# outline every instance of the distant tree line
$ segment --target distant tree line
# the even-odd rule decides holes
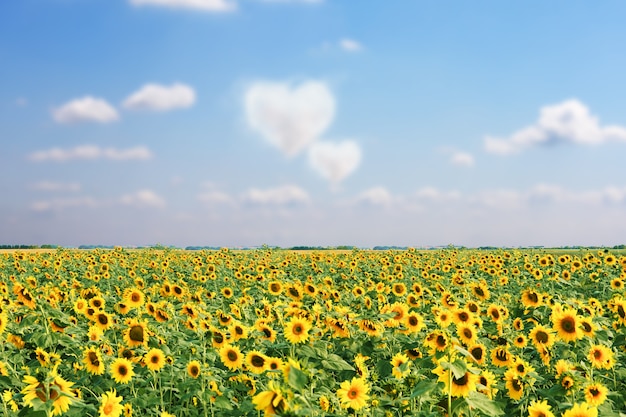
[[[11,245],[3,244],[5,245],[0,245],[0,249],[54,249],[58,248],[58,245],[45,244],[43,245]]]

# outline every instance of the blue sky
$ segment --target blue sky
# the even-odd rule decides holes
[[[621,1],[524,1],[224,0],[24,0],[0,2],[0,244],[210,245],[214,246],[291,245],[507,245],[612,245],[626,243],[626,170],[623,156],[626,151],[626,56],[621,52],[626,39],[626,4]]]

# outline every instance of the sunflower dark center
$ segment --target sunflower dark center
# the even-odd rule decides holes
[[[262,356],[258,355],[254,355],[251,359],[251,364],[256,367],[263,367],[265,364],[265,360]]]
[[[538,331],[536,334],[536,340],[540,343],[545,343],[548,341],[549,337],[547,333],[543,331]]]
[[[142,326],[132,326],[129,332],[129,336],[130,340],[137,342],[143,342],[144,340],[144,331]]]
[[[235,361],[238,359],[238,356],[236,352],[231,350],[227,354],[227,356],[229,360],[234,362]]]
[[[576,331],[576,323],[574,318],[572,317],[565,317],[561,322],[561,329],[567,333],[575,333]]]

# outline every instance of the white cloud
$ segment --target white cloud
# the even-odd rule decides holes
[[[260,133],[271,144],[276,147],[289,157],[297,155],[320,136],[330,126],[335,114],[335,101],[331,92],[325,83],[317,81],[307,81],[295,86],[290,83],[270,82],[261,81],[253,84],[246,90],[244,99],[247,121],[252,128]]]
[[[148,189],[144,189],[131,194],[124,195],[120,198],[120,202],[125,205],[140,207],[150,207],[163,208],[166,204],[165,200],[154,192]]]
[[[467,167],[472,167],[475,165],[475,161],[473,155],[469,153],[457,151],[451,155],[450,159],[450,163],[456,166]]]
[[[419,189],[414,195],[420,200],[434,202],[446,202],[455,201],[461,199],[461,193],[455,190],[449,191],[443,191],[436,188],[427,186]]]
[[[357,41],[352,39],[344,38],[339,41],[339,45],[342,50],[349,52],[359,52],[363,50],[363,48],[362,44]]]
[[[258,189],[254,188],[247,191],[242,197],[243,202],[259,205],[277,205],[281,206],[306,204],[310,202],[310,197],[308,193],[300,187],[293,185],[287,185],[268,189]]]
[[[152,152],[146,146],[139,146],[125,149],[107,148],[102,148],[96,145],[83,145],[68,149],[54,148],[47,150],[35,152],[29,155],[29,159],[36,162],[48,161],[63,162],[70,160],[92,160],[99,159],[122,160],[145,160],[153,158]]]
[[[82,122],[91,122],[108,123],[118,120],[119,116],[115,108],[103,99],[88,96],[73,100],[54,110],[53,111],[53,117],[56,122],[66,124]]]
[[[261,2],[268,3],[307,3],[311,4],[322,3],[325,1],[323,0],[260,0]]]
[[[326,142],[319,142],[312,145],[309,149],[309,162],[313,169],[329,180],[334,184],[338,183],[357,169],[361,161],[362,153],[358,143],[351,141],[345,141],[340,143]]]
[[[611,141],[626,142],[626,128],[615,125],[601,126],[597,117],[591,114],[586,105],[574,98],[560,103],[541,108],[539,118],[537,122],[512,134],[509,138],[501,139],[487,136],[484,141],[485,149],[489,152],[504,155],[516,153],[535,146],[563,143],[569,143],[587,145],[596,145]]]
[[[237,2],[226,0],[130,0],[130,3],[136,6],[150,5],[184,9],[192,9],[210,12],[229,12],[237,9]]]
[[[364,191],[357,196],[356,199],[357,203],[374,206],[388,206],[392,204],[393,198],[390,192],[385,188],[381,186],[377,186]]]
[[[92,197],[79,197],[75,198],[62,198],[44,201],[38,201],[33,203],[30,207],[32,211],[40,212],[53,211],[71,208],[93,208],[98,206],[98,203]]]
[[[54,192],[61,191],[77,192],[81,190],[80,184],[75,182],[69,183],[65,183],[50,181],[42,181],[32,185],[32,188],[37,190]]]
[[[195,103],[196,95],[195,90],[186,84],[176,83],[170,86],[166,86],[155,84],[146,84],[139,90],[131,94],[123,103],[124,108],[136,110],[168,111],[174,109],[191,107]]]
[[[226,193],[216,190],[210,190],[203,192],[199,193],[197,197],[200,201],[210,206],[221,205],[234,205],[235,201],[233,197]]]

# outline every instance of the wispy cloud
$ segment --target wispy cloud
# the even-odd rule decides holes
[[[30,207],[32,211],[40,212],[55,211],[71,208],[96,208],[99,204],[93,197],[83,196],[85,197],[67,198],[60,198],[48,200],[43,200],[32,203]]]
[[[132,5],[139,6],[158,6],[176,9],[185,9],[198,10],[208,12],[230,12],[237,9],[237,2],[226,0],[129,0]]]
[[[96,145],[82,145],[69,149],[55,148],[35,152],[29,155],[30,160],[36,162],[50,161],[59,162],[65,162],[71,160],[94,160],[98,159],[121,160],[145,160],[153,158],[152,152],[146,146],[138,146],[126,149],[106,148],[102,148]]]
[[[164,199],[153,191],[148,189],[144,189],[138,191],[134,193],[124,195],[120,198],[120,202],[125,205],[131,206],[142,207],[149,207],[162,208],[166,206],[166,203]]]
[[[196,94],[193,88],[187,85],[180,83],[176,83],[170,86],[165,86],[157,84],[147,84],[124,100],[123,107],[130,109],[137,110],[166,111],[183,108],[187,108],[193,106],[196,100]]]
[[[69,124],[83,122],[89,122],[108,123],[113,122],[119,119],[119,115],[115,108],[111,106],[108,102],[103,99],[86,96],[86,97],[75,99],[53,110],[52,114],[55,121],[64,124]]]
[[[601,126],[597,117],[591,114],[587,106],[578,100],[570,99],[558,104],[542,107],[538,121],[533,124],[514,133],[510,137],[502,139],[488,136],[484,141],[484,145],[487,152],[503,155],[507,155],[517,153],[532,147],[562,143],[569,143],[585,145],[596,145],[612,141],[626,142],[626,127],[614,125]]]
[[[344,38],[339,41],[339,47],[343,50],[347,52],[359,52],[363,50],[363,45],[359,42],[353,39],[348,38]]]
[[[42,191],[53,192],[77,192],[81,190],[81,185],[76,182],[67,183],[44,180],[33,184],[31,187],[36,190]]]
[[[283,206],[288,206],[306,204],[311,201],[309,194],[303,189],[294,185],[286,185],[278,187],[265,189],[251,188],[242,195],[242,202],[249,204],[256,205]]]

